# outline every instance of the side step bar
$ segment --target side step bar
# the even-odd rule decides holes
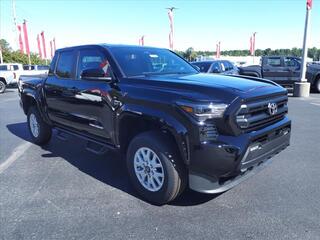
[[[110,150],[114,150],[117,148],[110,144],[104,143],[91,138],[84,135],[67,130],[62,128],[56,127],[57,131],[57,136],[60,140],[65,141],[67,140],[67,135],[71,135],[82,139],[86,141],[86,150],[98,155],[102,155],[109,151]]]

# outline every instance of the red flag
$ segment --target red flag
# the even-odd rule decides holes
[[[307,10],[311,10],[312,6],[312,0],[307,0]]]
[[[45,39],[44,35],[44,31],[42,31],[41,34],[42,39],[43,51],[44,59],[46,59],[47,58],[46,51]]]
[[[221,46],[221,42],[218,42],[218,44],[216,44],[216,58],[220,58],[220,54],[221,48],[220,50]]]
[[[53,50],[52,41],[50,41],[50,47],[51,59],[53,58]]]
[[[19,41],[20,53],[23,54],[24,52],[23,42],[21,32],[21,25],[17,25],[18,30],[19,34]]]
[[[56,48],[56,43],[55,38],[53,38],[53,42],[54,52],[55,54]]]
[[[24,20],[23,25],[24,38],[25,42],[25,46],[27,55],[31,54],[30,53],[28,38],[27,28],[26,24],[26,20]]]
[[[42,53],[41,49],[40,40],[39,33],[37,36],[37,43],[39,55],[42,60]]]
[[[250,53],[253,57],[253,38],[251,35],[250,40]]]
[[[256,40],[255,35],[256,37],[256,33],[257,32],[253,33],[252,40],[252,55],[256,54],[255,53],[255,46]]]
[[[174,33],[173,20],[174,22],[173,15],[173,10],[171,9],[169,9],[168,14],[170,25],[170,29],[169,42],[169,46],[172,51],[173,49],[173,39]]]

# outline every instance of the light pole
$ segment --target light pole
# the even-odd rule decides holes
[[[293,96],[298,97],[309,97],[310,91],[310,84],[311,83],[307,82],[306,75],[306,67],[308,48],[308,43],[307,45],[308,38],[309,18],[312,6],[312,0],[307,0],[306,15],[304,32],[303,47],[303,52],[301,64],[300,82],[295,82],[294,85],[294,91]]]

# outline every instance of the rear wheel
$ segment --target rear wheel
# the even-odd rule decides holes
[[[27,117],[28,121],[28,125],[29,129],[33,142],[39,145],[43,145],[47,143],[50,139],[52,134],[52,130],[50,126],[46,123],[43,120],[39,113],[37,108],[33,106],[29,109]]]
[[[4,93],[5,92],[6,86],[5,82],[4,82],[0,80],[0,93]]]
[[[164,204],[173,200],[182,193],[186,186],[187,176],[185,168],[180,159],[175,143],[163,133],[155,131],[141,133],[132,140],[129,146],[127,154],[127,165],[130,178],[135,188],[143,198],[155,204]]]

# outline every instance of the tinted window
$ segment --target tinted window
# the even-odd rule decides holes
[[[278,67],[282,66],[281,65],[281,59],[279,58],[268,58],[267,61],[267,65]]]
[[[18,70],[19,68],[19,66],[17,65],[12,65],[14,71]]]
[[[191,65],[181,58],[175,54],[168,50],[164,49],[151,48],[141,47],[113,47],[109,49],[119,65],[126,76],[151,75],[179,74],[199,73]]]
[[[299,64],[296,59],[290,58],[284,58],[284,65],[287,67],[298,67],[299,65]]]
[[[49,67],[49,71],[48,74],[53,74],[55,70],[57,60],[58,56],[58,54],[55,54],[53,59],[52,60],[52,61]]]
[[[8,70],[7,66],[6,65],[2,65],[1,67],[0,65],[0,70],[4,71],[5,69],[5,71]]]
[[[191,64],[198,66],[200,68],[200,72],[208,72],[209,69],[212,63],[210,62],[195,62]]]
[[[80,51],[77,73],[78,77],[79,77],[82,71],[89,69],[100,69],[105,73],[103,74],[107,77],[111,76],[111,69],[110,65],[105,56],[101,51],[94,49],[86,49]]]
[[[225,71],[229,71],[233,69],[233,65],[229,62],[227,61],[223,61],[222,64],[224,65]]]
[[[220,73],[221,71],[221,67],[219,62],[216,62],[212,63],[212,65],[210,71],[212,73]]]
[[[71,51],[66,51],[60,53],[59,59],[57,64],[56,73],[59,77],[66,78],[71,78],[72,76],[73,58],[73,52]]]
[[[39,70],[49,70],[49,66],[42,65],[38,66],[37,70],[38,69]]]

